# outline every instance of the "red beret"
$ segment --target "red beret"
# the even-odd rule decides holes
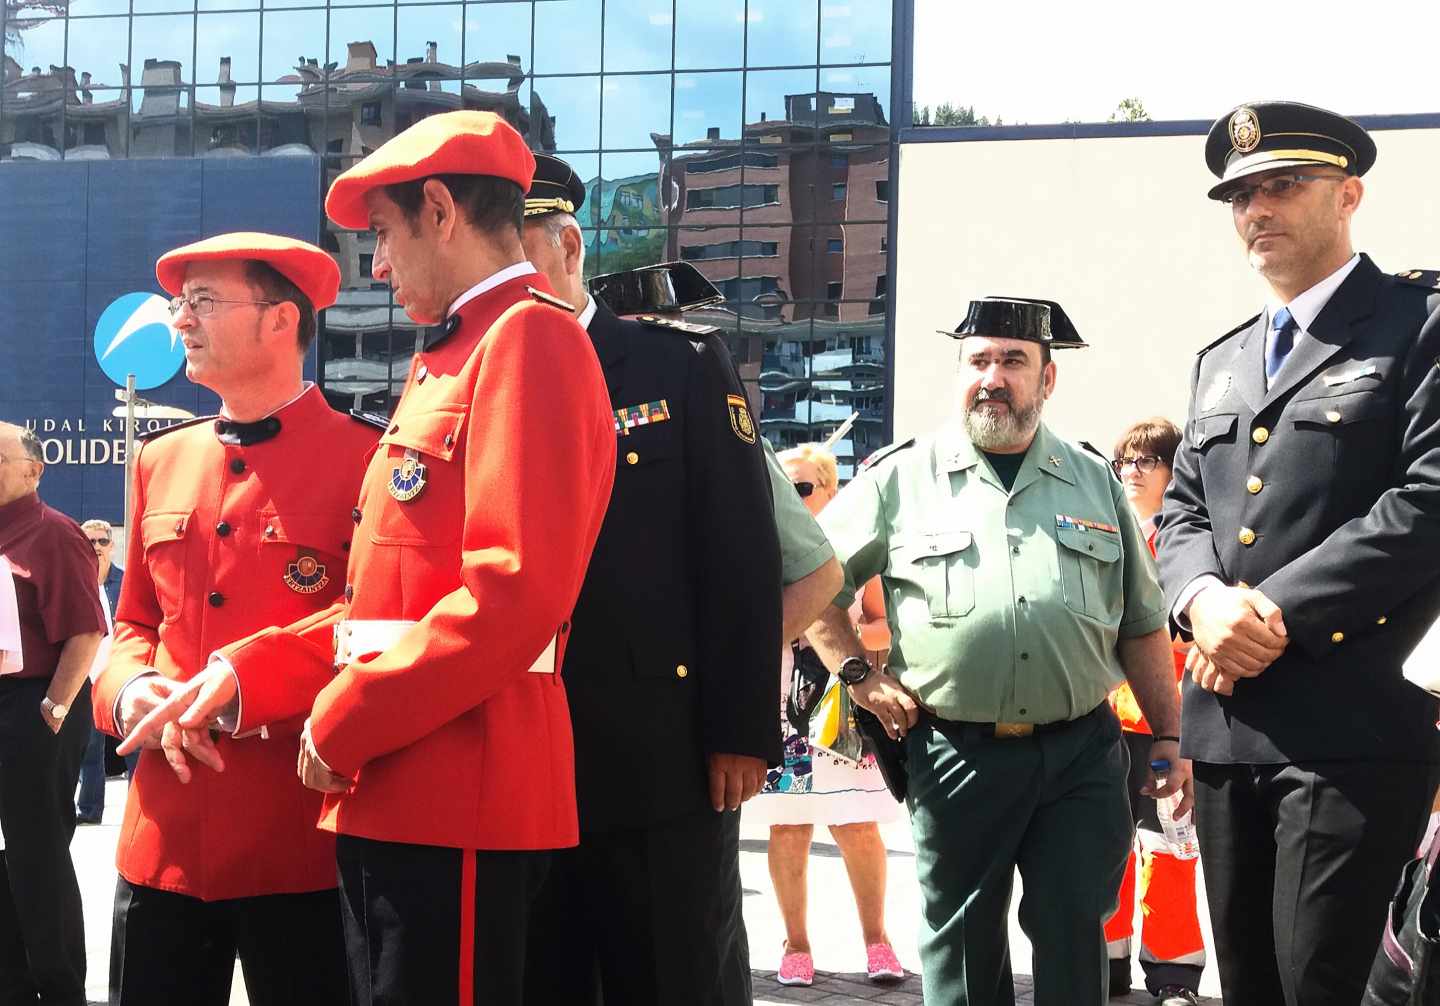
[[[180,295],[187,268],[191,263],[203,261],[259,261],[271,266],[303,292],[318,311],[334,304],[340,284],[340,271],[334,259],[321,248],[297,239],[260,232],[232,232],[208,238],[167,252],[156,262],[156,275],[161,288],[173,296]]]
[[[395,136],[338,177],[329,189],[325,205],[326,213],[338,226],[365,231],[369,224],[365,194],[373,188],[444,174],[470,174],[494,176],[514,182],[524,192],[530,189],[536,163],[522,136],[497,114],[480,111],[455,111],[426,117]]]

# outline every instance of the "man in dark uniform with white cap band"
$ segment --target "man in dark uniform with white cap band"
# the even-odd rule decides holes
[[[1208,195],[1228,203],[1250,263],[1271,288],[1266,309],[1200,352],[1192,379],[1192,406],[1158,533],[1159,564],[1173,620],[1195,639],[1184,697],[1183,752],[1193,760],[1198,825],[1225,1006],[1354,1006],[1360,1000],[1397,873],[1422,833],[1440,759],[1436,701],[1403,679],[1400,664],[1440,610],[1440,369],[1440,297],[1431,274],[1386,275],[1350,244],[1350,222],[1365,193],[1360,178],[1376,160],[1375,143],[1360,125],[1337,114],[1294,102],[1261,102],[1238,107],[1216,121],[1207,140],[1206,160],[1219,181]]]

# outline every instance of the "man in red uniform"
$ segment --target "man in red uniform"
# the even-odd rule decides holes
[[[333,411],[315,385],[302,382],[302,360],[317,331],[316,310],[334,303],[340,271],[327,253],[312,245],[271,234],[225,234],[168,252],[155,267],[161,287],[172,295],[173,324],[185,346],[188,378],[221,396],[222,412],[150,435],[138,455],[128,552],[111,660],[94,685],[96,726],[119,735],[205,665],[212,650],[272,624],[288,622],[329,607],[340,594],[364,455],[376,442],[375,428]],[[117,1006],[227,1004],[238,951],[251,1004],[343,1003],[346,980],[332,837],[315,829],[322,797],[294,779],[297,721],[211,741],[209,731],[170,728],[166,751],[144,751],[131,786],[117,852],[119,874],[111,951],[111,1002]],[[202,745],[224,772],[191,766],[182,751]]]
[[[44,466],[40,442],[32,431],[0,422],[0,820],[7,846],[0,854],[0,1002],[72,1006],[84,1006],[86,962],[81,898],[69,849],[76,822],[73,795],[89,730],[84,711],[89,692],[87,673],[106,627],[96,587],[97,567],[93,549],[74,521],[43,503],[37,492]]]
[[[1139,958],[1149,992],[1158,998],[1159,1006],[1187,1006],[1198,1002],[1198,989],[1206,958],[1203,938],[1197,912],[1196,881],[1197,859],[1180,859],[1171,854],[1156,813],[1155,800],[1141,792],[1147,776],[1153,732],[1127,682],[1110,694],[1110,702],[1120,721],[1130,757],[1129,798],[1140,847],[1138,884],[1143,913]],[[1173,461],[1183,434],[1171,421],[1159,417],[1135,423],[1121,435],[1113,452],[1112,466],[1124,485],[1126,496],[1154,555],[1157,515],[1172,474]],[[1110,960],[1110,996],[1122,996],[1130,990],[1130,959],[1137,880],[1137,857],[1132,849],[1121,886],[1117,910],[1103,927]],[[1171,645],[1177,683],[1183,678],[1189,645],[1177,642]]]
[[[560,675],[573,607],[609,500],[615,461],[615,434],[604,379],[589,338],[523,254],[520,223],[535,161],[518,133],[492,113],[466,111],[432,115],[394,138],[338,178],[327,196],[326,211],[340,227],[375,230],[374,272],[415,322],[435,326],[412,362],[405,390],[363,481],[344,605],[286,629],[269,629],[224,650],[204,679],[171,699],[135,730],[134,742],[168,719],[193,729],[237,697],[241,731],[309,713],[298,767],[305,783],[328,792],[321,827],[335,831],[353,1003],[519,1004],[529,908],[548,867],[548,850],[576,845],[578,835],[570,719]]]

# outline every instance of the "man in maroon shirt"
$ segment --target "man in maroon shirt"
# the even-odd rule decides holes
[[[73,796],[90,727],[88,671],[106,626],[96,589],[97,561],[89,541],[74,521],[42,503],[37,492],[44,466],[41,445],[32,431],[0,422],[0,554],[10,573],[0,584],[0,648],[18,635],[20,661],[7,654],[0,672],[0,820],[6,844],[0,866],[0,1001],[65,1006],[85,1006],[85,948],[81,898],[69,848],[76,822]]]

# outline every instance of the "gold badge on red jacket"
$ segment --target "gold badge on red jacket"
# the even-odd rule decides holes
[[[727,404],[732,431],[742,440],[747,443],[752,444],[756,443],[756,432],[748,408],[746,400],[743,396],[731,394],[727,396]]]
[[[407,449],[400,464],[393,468],[387,488],[391,496],[401,502],[408,502],[420,494],[426,485],[426,466],[420,462],[418,452],[412,449]]]
[[[288,564],[283,578],[286,585],[294,591],[304,594],[314,594],[324,589],[329,582],[325,565],[319,562],[316,557],[308,555],[299,555],[296,560]]]

